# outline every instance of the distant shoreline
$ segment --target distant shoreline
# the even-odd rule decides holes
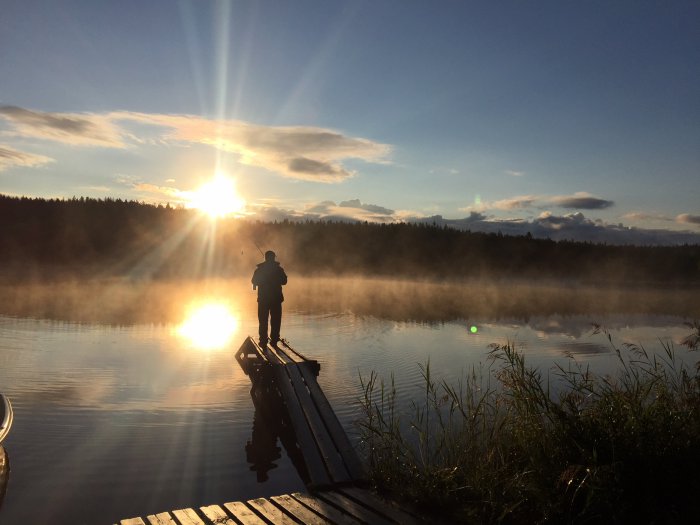
[[[228,278],[247,275],[261,258],[260,250],[273,249],[287,270],[303,275],[380,277],[425,281],[461,281],[473,279],[562,280],[580,283],[689,286],[700,285],[700,245],[666,246],[625,246],[542,239],[525,236],[477,233],[427,224],[389,224],[334,222],[279,222],[265,223],[232,218],[214,222],[193,210],[117,200],[76,199],[58,200],[15,198],[0,195],[0,251],[2,258],[0,281],[56,281],[91,278],[105,279],[122,277],[137,280]]]

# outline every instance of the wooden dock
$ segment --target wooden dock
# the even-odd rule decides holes
[[[398,524],[407,525],[429,523],[425,518],[380,497],[363,488],[365,473],[356,453],[316,379],[320,370],[319,362],[307,358],[293,348],[285,339],[274,345],[261,346],[252,338],[248,336],[237,352],[236,359],[252,382],[251,395],[257,410],[266,411],[276,427],[285,427],[280,432],[281,441],[310,492],[290,494],[207,506],[196,509],[189,508],[119,521],[120,525],[256,525],[319,524],[354,525],[361,524],[381,525]]]
[[[237,352],[236,359],[253,383],[252,395],[256,396],[256,390],[269,395],[277,395],[284,406],[284,413],[292,428],[310,478],[306,484],[310,488],[331,487],[364,480],[365,474],[357,455],[331,406],[316,380],[320,367],[317,361],[308,359],[290,346],[287,341],[281,340],[278,345],[261,347],[253,338],[248,337]]]
[[[360,524],[383,525],[399,524],[404,525],[413,525],[429,523],[421,518],[384,500],[369,492],[355,487],[338,489],[311,494],[299,493],[227,503],[202,507],[198,509],[188,508],[141,517],[121,520],[118,525],[280,525],[317,524],[356,525]]]

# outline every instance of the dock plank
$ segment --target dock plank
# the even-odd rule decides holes
[[[336,446],[328,432],[326,425],[313,400],[307,386],[310,383],[317,386],[315,378],[312,378],[308,381],[304,381],[300,369],[291,362],[284,362],[288,357],[276,354],[281,361],[286,364],[285,369],[288,375],[307,422],[315,438],[324,461],[334,483],[340,483],[351,481],[351,477]]]
[[[214,523],[218,525],[238,525],[233,519],[228,516],[224,509],[217,505],[208,505],[210,506],[200,507],[200,509],[209,520]]]
[[[422,525],[427,523],[406,511],[384,500],[371,492],[354,487],[346,487],[338,490],[338,492],[354,499],[365,505],[382,513],[382,514],[403,525]]]
[[[349,498],[337,492],[322,492],[317,494],[318,498],[324,500],[341,508],[346,512],[351,514],[362,521],[374,525],[390,525],[396,522],[374,511],[369,509]]]
[[[331,484],[331,479],[326,471],[322,457],[310,428],[306,422],[302,407],[299,403],[288,375],[283,364],[278,365],[273,365],[274,376],[278,387],[286,400],[288,400],[287,407],[294,431],[302,451],[304,458],[311,480],[311,484],[317,486],[326,486]]]
[[[360,480],[366,477],[364,470],[355,450],[325,395],[318,384],[315,373],[307,367],[297,366],[300,372],[315,406],[319,413],[335,446],[339,453],[352,480]],[[277,347],[277,351],[283,353],[289,360],[297,363],[305,358],[290,346],[285,339],[281,340],[282,345]]]
[[[293,516],[302,523],[306,525],[332,525],[332,522],[315,513],[310,509],[288,495],[278,496],[272,497],[269,499],[279,506],[284,508],[285,511]]]
[[[244,525],[269,525],[247,506],[242,502],[238,501],[236,502],[229,502],[224,504],[224,507],[239,521]]]
[[[147,516],[147,519],[150,525],[177,525],[170,514],[165,512],[154,515]]]
[[[327,429],[337,448],[343,460],[350,475],[353,480],[360,480],[365,478],[365,472],[354,448],[348,438],[328,400],[321,390],[315,378],[304,369],[302,369],[301,373],[309,389],[309,393],[319,412],[322,416],[326,424]]]
[[[148,525],[139,517],[135,518],[126,519],[119,521],[120,525]]]
[[[312,497],[307,494],[301,493],[294,493],[290,495],[298,501],[311,509],[327,518],[337,525],[357,525],[363,523],[351,515],[344,512],[331,504]]]
[[[264,498],[257,498],[246,502],[249,506],[262,515],[266,519],[277,525],[296,525],[299,523],[272,503]]]
[[[173,514],[182,525],[207,525],[198,515],[195,510],[189,508],[185,509],[181,509],[172,511]]]

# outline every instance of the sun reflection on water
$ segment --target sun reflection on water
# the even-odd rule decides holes
[[[186,318],[177,328],[177,334],[184,339],[195,348],[201,350],[217,350],[227,347],[238,330],[239,326],[239,321],[229,306],[224,303],[209,302],[192,307]]]

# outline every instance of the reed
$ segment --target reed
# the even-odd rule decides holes
[[[700,371],[679,358],[679,350],[664,341],[654,353],[638,345],[618,345],[606,334],[619,365],[616,375],[598,376],[572,358],[566,366],[557,366],[546,374],[527,365],[525,357],[512,343],[492,346],[488,365],[471,371],[454,384],[434,379],[429,362],[421,366],[425,395],[404,413],[399,413],[394,377],[386,382],[372,372],[368,378],[360,378],[364,393],[360,425],[362,448],[368,464],[371,480],[377,489],[456,523],[683,523],[697,519],[697,498],[700,482]],[[693,333],[683,343],[691,352],[698,349],[700,323],[692,324]]]

